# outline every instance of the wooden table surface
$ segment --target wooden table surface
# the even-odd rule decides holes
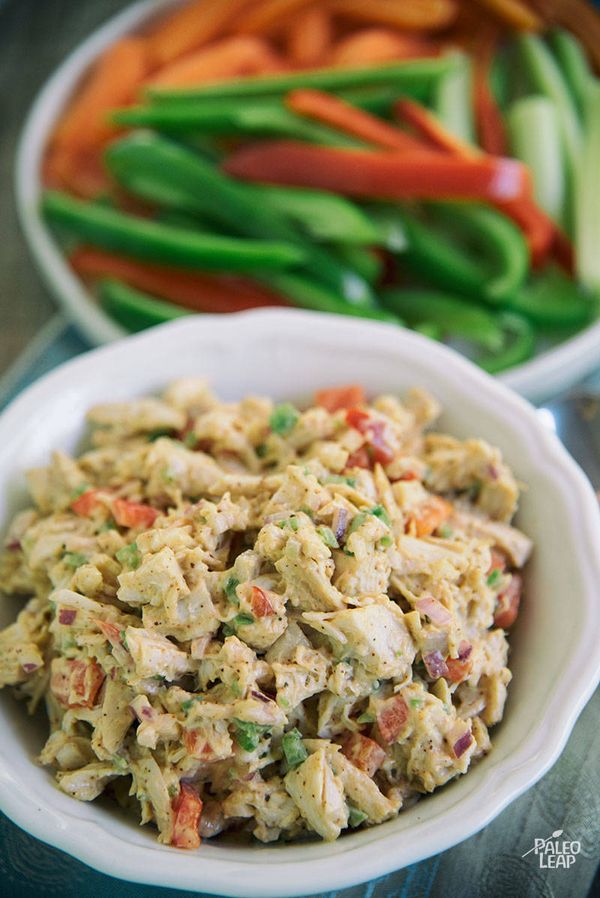
[[[5,370],[53,313],[54,303],[34,268],[17,221],[14,202],[13,176],[15,152],[21,128],[34,97],[49,75],[73,48],[100,23],[131,0],[0,0],[0,196],[0,374]]]

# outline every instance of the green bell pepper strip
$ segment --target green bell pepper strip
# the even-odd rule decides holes
[[[61,192],[47,191],[42,198],[42,211],[48,221],[73,236],[99,247],[138,259],[189,269],[246,273],[251,274],[271,269],[276,270],[300,264],[307,256],[300,246],[281,241],[251,240],[195,233],[139,218],[97,205],[83,202]]]
[[[504,303],[506,309],[519,313],[534,324],[549,329],[579,329],[590,323],[596,313],[592,298],[584,292],[577,283],[557,269],[550,269],[537,276]]]
[[[130,332],[135,332],[157,324],[188,315],[189,312],[172,304],[155,298],[116,280],[106,279],[99,283],[99,297],[102,308],[113,318]]]
[[[506,337],[506,347],[498,353],[490,353],[477,358],[477,363],[489,373],[496,374],[513,367],[526,361],[532,356],[535,349],[535,335],[534,330],[529,322],[519,315],[507,312],[499,314],[498,319],[504,330]]]
[[[192,133],[210,136],[267,136],[302,140],[321,145],[351,148],[364,148],[365,143],[324,125],[309,121],[288,110],[276,102],[237,101],[231,102],[212,100],[197,104],[191,103],[168,106],[155,105],[131,107],[116,111],[111,118],[115,123],[129,127],[147,127],[170,133]]]
[[[336,255],[353,270],[357,272],[367,283],[374,285],[378,282],[383,270],[383,263],[377,254],[370,249],[366,247],[354,245],[341,244],[336,247]]]
[[[294,273],[273,272],[257,275],[256,279],[277,291],[295,305],[315,311],[359,317],[398,324],[402,323],[397,316],[380,307],[367,307],[342,300],[339,295],[333,292],[323,285],[310,280],[305,276]]]
[[[580,43],[571,32],[558,28],[551,30],[548,37],[549,43],[573,98],[579,115],[583,118],[585,111],[586,94],[593,75],[585,52]]]
[[[167,205],[211,219],[219,226],[244,236],[271,240],[276,237],[297,245],[304,255],[305,261],[302,267],[310,277],[319,280],[339,293],[341,297],[369,307],[375,304],[374,296],[366,281],[326,249],[313,245],[291,220],[274,204],[269,204],[268,199],[257,201],[254,193],[190,150],[158,135],[146,133],[135,133],[109,146],[105,153],[105,162],[112,175],[130,191],[148,200]],[[352,293],[345,292],[349,282],[352,287]]]
[[[529,251],[522,233],[515,223],[499,212],[486,205],[461,203],[453,204],[433,204],[429,207],[441,222],[445,222],[451,231],[463,235],[490,268],[483,289],[483,295],[491,302],[496,302],[511,294],[523,284],[529,270]]]
[[[254,203],[266,203],[299,228],[310,238],[319,242],[329,242],[356,245],[377,245],[380,241],[380,232],[360,207],[343,196],[322,191],[305,188],[250,184],[244,184],[240,182],[239,186]]]
[[[157,102],[176,102],[189,99],[235,97],[280,96],[297,88],[314,88],[333,91],[377,85],[395,86],[402,95],[411,95],[412,90],[422,91],[436,82],[441,77],[456,67],[457,63],[449,54],[436,58],[387,63],[375,66],[352,68],[332,68],[277,75],[249,77],[230,80],[190,89],[151,89],[148,94]]]
[[[453,295],[436,291],[412,288],[389,288],[381,292],[381,300],[385,307],[396,313],[412,326],[434,325],[446,336],[464,338],[494,353],[500,352],[504,344],[503,330],[497,316],[486,309],[476,306]]]
[[[383,229],[385,245],[393,251],[390,242],[393,238],[397,241],[402,260],[414,272],[433,285],[495,304],[518,289],[525,279],[529,266],[528,249],[521,232],[508,218],[488,207],[475,204],[437,204],[428,204],[429,219],[427,223],[405,209],[392,211],[391,206],[381,213],[371,208],[371,213]],[[479,255],[475,256],[460,247],[454,239],[446,234],[446,229],[461,235],[477,248]],[[399,223],[395,234],[390,230],[395,214]],[[407,242],[405,248],[402,242],[404,236]]]

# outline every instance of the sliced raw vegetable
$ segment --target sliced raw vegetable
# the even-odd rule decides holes
[[[583,327],[590,322],[595,312],[594,304],[591,298],[575,281],[558,270],[549,269],[536,277],[504,303],[507,308],[524,316],[536,325],[552,329]]]
[[[122,213],[96,204],[84,203],[60,192],[47,191],[43,197],[42,206],[44,214],[51,223],[76,237],[106,249],[149,261],[161,262],[184,268],[232,271],[249,273],[271,269],[281,269],[301,262],[306,255],[300,247],[282,242],[252,240],[193,233]]]
[[[472,102],[473,84],[472,64],[468,55],[461,51],[454,51],[451,56],[456,62],[455,68],[442,77],[436,84],[434,94],[434,105],[437,116],[447,131],[467,143],[473,143],[475,138],[475,130],[473,118],[473,106]]]
[[[456,60],[448,55],[434,59],[412,60],[405,62],[394,62],[371,67],[343,68],[332,68],[298,72],[280,75],[234,79],[189,90],[154,90],[150,92],[153,99],[162,102],[178,101],[184,99],[235,97],[279,96],[297,88],[315,88],[334,91],[376,85],[393,85],[400,93],[411,95],[414,90],[419,95],[457,65]]]
[[[495,374],[527,361],[533,354],[535,347],[535,333],[530,323],[524,318],[514,313],[507,312],[498,317],[505,331],[507,345],[501,352],[492,354],[491,353],[477,359],[478,364],[489,373]]]
[[[386,306],[412,325],[432,324],[446,336],[463,338],[475,343],[492,352],[498,352],[503,348],[504,340],[502,327],[495,315],[485,309],[480,308],[453,295],[430,290],[391,288],[382,291],[382,300]]]
[[[327,242],[363,245],[376,245],[380,239],[378,231],[361,208],[344,197],[332,193],[307,189],[250,184],[246,185],[239,185],[255,204],[266,204],[291,221],[310,237],[319,242]]]
[[[497,15],[500,19],[508,25],[518,30],[529,31],[538,31],[542,29],[543,25],[542,19],[531,9],[529,4],[518,0],[480,0],[481,4]]]
[[[372,285],[376,284],[382,274],[383,268],[383,263],[381,258],[372,250],[366,247],[355,245],[351,245],[339,244],[336,249],[337,255],[348,265],[350,269],[355,271],[368,283]]]
[[[528,34],[517,37],[517,44],[519,55],[527,76],[533,87],[552,100],[556,105],[565,153],[570,170],[574,172],[579,162],[582,137],[581,128],[575,103],[559,67],[550,50],[537,35]]]
[[[340,146],[355,147],[364,146],[364,141],[319,123],[309,121],[275,102],[268,103],[247,101],[230,105],[222,104],[218,101],[212,101],[210,105],[206,102],[196,105],[191,103],[172,106],[151,105],[127,108],[113,113],[113,122],[130,127],[148,127],[171,133],[191,133],[214,136],[262,136],[287,137],[335,147]]]
[[[333,10],[345,18],[361,22],[374,23],[412,32],[433,31],[448,27],[456,18],[458,11],[456,3],[451,0],[419,0],[419,2],[396,2],[396,0],[371,0],[367,3],[362,0],[332,0]]]
[[[101,282],[99,292],[100,303],[105,310],[119,323],[128,330],[133,332],[189,314],[187,311],[171,303],[159,300],[128,286],[122,282],[107,279]]]
[[[576,225],[575,229],[576,267],[578,276],[582,284],[589,289],[595,291],[600,291],[600,97],[600,81],[594,79],[590,86],[587,97],[585,118],[587,125],[584,140],[581,161],[577,176],[576,187]]]
[[[560,220],[564,210],[565,186],[563,149],[560,134],[557,110],[554,102],[545,96],[532,96],[519,99],[510,107],[507,116],[512,154],[528,166],[533,176],[534,194],[537,202],[554,220]]]
[[[593,75],[587,57],[580,43],[572,33],[563,29],[555,28],[549,33],[549,42],[573,97],[580,116],[584,116],[587,92]]]
[[[256,197],[213,165],[190,150],[158,135],[139,133],[130,136],[112,145],[106,152],[106,162],[113,174],[126,188],[148,200],[159,202],[169,201],[178,208],[206,216],[233,233],[259,238],[282,238],[301,247],[311,276],[337,291],[342,299],[372,306],[374,298],[365,280],[345,265],[326,249],[309,244],[306,237],[287,216],[266,198],[257,202]]]
[[[316,311],[362,317],[377,320],[399,323],[397,317],[383,309],[375,306],[371,307],[346,301],[323,285],[310,280],[306,277],[290,273],[270,273],[260,275],[259,280],[280,293],[295,305]],[[352,293],[352,284],[348,283],[348,294]]]
[[[427,150],[417,153],[373,152],[322,147],[288,141],[272,141],[243,147],[232,154],[223,165],[226,171],[239,178],[270,183],[316,188],[369,199],[478,199],[493,202],[520,200],[528,186],[527,173],[522,164],[515,160],[484,156],[466,159]]]

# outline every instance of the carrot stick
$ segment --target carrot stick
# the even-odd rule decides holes
[[[287,36],[287,57],[292,64],[299,67],[312,67],[325,64],[326,57],[332,40],[332,22],[328,11],[320,6],[315,5],[299,11],[292,20]]]
[[[457,16],[458,6],[455,0],[402,0],[367,0],[331,0],[331,8],[333,13],[349,19],[383,25],[406,30],[429,31],[444,29],[453,23]]]
[[[508,143],[504,121],[490,86],[490,70],[493,62],[498,39],[498,33],[496,27],[481,38],[474,47],[474,63],[473,96],[475,118],[478,140],[484,151],[496,155],[507,155]]]
[[[175,59],[209,42],[222,35],[228,23],[234,19],[242,8],[247,4],[248,0],[197,0],[186,5],[158,24],[148,36],[149,52],[154,63],[157,67],[166,65]]]
[[[410,135],[380,119],[326,92],[310,89],[297,89],[286,96],[286,105],[295,113],[311,118],[384,149],[402,151],[418,151],[423,149],[423,144]]]
[[[111,192],[112,186],[110,179],[102,163],[100,151],[96,149],[86,149],[80,150],[58,145],[50,148],[43,162],[42,169],[42,177],[45,187],[64,189],[84,199],[91,199],[99,195]]]
[[[281,65],[276,54],[264,40],[252,37],[239,36],[229,38],[207,46],[193,53],[178,59],[160,70],[146,83],[150,87],[180,87],[193,86],[248,75],[266,74],[280,69]]]
[[[418,35],[401,33],[390,28],[366,28],[354,32],[338,41],[331,50],[328,61],[330,65],[349,66],[356,66],[387,62],[395,60],[417,58],[438,55],[439,49],[435,43]]]
[[[233,312],[260,306],[285,305],[279,296],[260,286],[237,277],[193,274],[158,265],[135,262],[104,251],[89,247],[80,247],[71,254],[69,260],[75,272],[85,279],[95,279],[105,277],[114,277],[133,287],[170,301],[180,306],[197,311],[210,312],[214,311]]]
[[[113,45],[99,59],[89,77],[59,123],[53,135],[53,143],[78,149],[97,146],[117,133],[117,129],[109,120],[109,112],[116,107],[126,105],[134,99],[136,91],[143,81],[149,69],[147,46],[144,40],[137,38],[124,38]]]
[[[246,13],[242,13],[235,21],[232,30],[239,33],[263,35],[279,28],[286,23],[291,15],[296,13],[316,1],[314,0],[261,0],[263,1],[253,5]]]
[[[475,158],[480,155],[477,150],[446,130],[440,121],[422,105],[405,97],[394,104],[394,113],[400,120],[409,124],[416,129],[420,136],[425,138],[432,147],[445,151],[464,158]]]
[[[519,0],[476,0],[477,3],[485,7],[511,28],[521,31],[538,31],[542,30],[544,26],[540,17],[531,9],[529,5],[524,3]]]
[[[288,141],[275,141],[242,147],[225,162],[225,170],[233,176],[254,181],[322,189],[357,197],[396,200],[435,198],[493,200],[519,199],[528,185],[526,169],[516,160],[482,156],[472,159],[465,159],[429,150],[403,153],[338,149]]]

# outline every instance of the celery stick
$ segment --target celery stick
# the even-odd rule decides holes
[[[436,114],[447,130],[456,136],[469,143],[475,143],[475,129],[473,115],[472,88],[472,64],[470,58],[461,51],[454,51],[448,56],[455,61],[455,66],[442,77],[436,85],[434,91],[434,105]]]
[[[540,206],[555,220],[561,220],[564,211],[565,193],[564,159],[559,129],[557,109],[553,101],[544,96],[531,96],[515,101],[508,110],[507,119],[512,154],[526,164],[532,171],[535,197]]]
[[[600,291],[600,80],[593,79],[587,92],[585,114],[587,125],[584,137],[581,161],[577,174],[576,185],[576,207],[575,234],[576,272],[582,284],[591,290]]]
[[[556,28],[549,34],[549,43],[560,67],[563,75],[568,85],[580,116],[584,113],[586,95],[592,74],[586,54],[578,40],[568,31]]]
[[[561,136],[564,145],[566,158],[571,172],[575,171],[579,163],[582,135],[582,131],[575,104],[558,65],[549,49],[539,37],[529,34],[522,34],[516,39],[521,59],[531,82],[535,88],[554,102],[556,106]]]

